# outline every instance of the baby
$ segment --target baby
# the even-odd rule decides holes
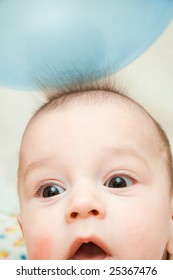
[[[102,259],[106,260],[123,259],[158,259],[168,259],[168,255],[173,253],[173,187],[172,158],[168,140],[163,130],[144,108],[127,96],[115,89],[96,83],[90,86],[80,85],[62,90],[49,91],[48,100],[34,115],[25,130],[20,150],[18,184],[21,213],[18,219],[26,244],[29,259],[56,259],[61,260]]]

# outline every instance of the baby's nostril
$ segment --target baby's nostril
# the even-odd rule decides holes
[[[77,212],[72,212],[71,214],[71,218],[76,218],[78,214]]]
[[[100,213],[95,209],[92,210],[87,213],[88,216],[88,214],[91,215],[89,214],[96,216]],[[72,212],[70,215],[72,219],[75,219],[78,215],[79,214],[80,216],[80,213],[76,212]],[[82,216],[82,215],[81,214],[81,216]],[[85,214],[85,216],[86,216],[86,215]]]
[[[98,215],[98,211],[94,209],[93,208],[92,213],[95,217],[96,216]]]

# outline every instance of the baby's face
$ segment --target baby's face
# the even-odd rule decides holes
[[[29,259],[161,259],[167,249],[171,247],[172,234],[171,201],[167,178],[155,144],[156,133],[148,119],[142,113],[129,111],[128,106],[122,106],[108,102],[104,103],[100,106],[89,104],[70,104],[58,111],[46,112],[31,123],[24,137],[21,149],[21,160],[19,184],[21,211],[19,219],[27,247]]]

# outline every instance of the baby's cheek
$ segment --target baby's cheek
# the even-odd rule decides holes
[[[52,259],[54,258],[53,253],[54,243],[52,240],[50,236],[45,236],[41,235],[31,241],[32,245],[32,249],[28,248],[28,259],[33,260],[45,260]]]

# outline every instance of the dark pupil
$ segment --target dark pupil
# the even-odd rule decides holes
[[[58,189],[54,186],[48,186],[44,189],[43,193],[43,197],[51,197],[59,194],[59,193]]]
[[[122,188],[127,186],[127,183],[126,182],[123,178],[119,177],[114,177],[110,180],[109,185],[109,187],[112,188]]]

